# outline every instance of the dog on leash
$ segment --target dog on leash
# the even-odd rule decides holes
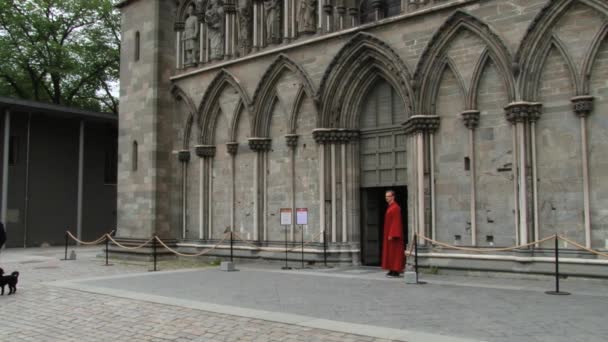
[[[1,267],[0,270],[0,281],[1,293],[0,295],[4,295],[4,289],[7,284],[9,288],[9,295],[15,293],[17,288],[16,287],[18,280],[19,272],[15,271],[10,274],[11,275],[5,276],[4,275],[4,271]]]

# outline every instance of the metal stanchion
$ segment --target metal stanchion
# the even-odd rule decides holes
[[[282,267],[283,270],[288,270],[292,269],[292,268],[288,266],[288,235],[287,230],[288,229],[284,228],[285,234],[285,266]]]
[[[64,235],[65,239],[65,247],[64,258],[59,260],[65,261],[69,260],[68,257],[68,232],[66,231]]]
[[[323,230],[323,239],[324,257],[324,266],[327,267],[328,267],[327,262],[327,241],[326,232],[327,231]]]
[[[231,229],[230,234],[230,261],[233,262],[233,232]]]
[[[300,226],[301,234],[301,268],[303,269],[305,268],[304,263],[304,231],[303,226]]]
[[[153,270],[151,271],[157,271],[157,243],[156,236],[154,236],[153,241]]]
[[[112,264],[109,264],[108,260],[109,246],[109,237],[110,236],[106,235],[105,246],[105,265],[103,266],[112,266]]]
[[[555,291],[548,291],[544,292],[547,294],[554,295],[570,295],[570,293],[568,292],[560,291],[559,286],[559,246],[558,241],[559,239],[557,235],[555,237],[554,251],[555,255]]]

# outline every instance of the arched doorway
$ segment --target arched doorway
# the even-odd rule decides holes
[[[384,198],[385,191],[391,189],[395,191],[397,200],[403,211],[404,233],[408,232],[405,228],[407,203],[406,170],[406,136],[401,124],[407,120],[407,114],[402,99],[386,80],[379,77],[376,81],[372,83],[363,99],[359,117],[360,137],[360,173],[361,205],[361,251],[362,265],[378,266],[381,260],[383,221],[386,205]]]

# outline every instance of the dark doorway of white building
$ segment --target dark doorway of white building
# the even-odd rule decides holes
[[[361,216],[362,220],[361,225],[361,261],[363,265],[370,266],[381,266],[384,216],[387,206],[385,198],[385,192],[390,189],[396,191],[396,202],[400,205],[402,212],[404,238],[405,236],[404,244],[407,243],[408,230],[407,229],[407,188],[402,186],[398,187],[385,187],[361,188],[361,205],[362,211]]]

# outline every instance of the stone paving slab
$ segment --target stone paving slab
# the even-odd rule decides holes
[[[3,251],[0,255],[0,266],[7,270],[18,269],[22,274],[17,295],[0,297],[0,306],[5,314],[0,322],[0,341],[7,335],[13,341],[250,341],[385,341],[390,339],[427,342],[457,340],[519,341],[605,341],[608,331],[604,313],[608,305],[608,281],[571,279],[563,281],[563,289],[574,293],[570,297],[545,296],[544,291],[551,288],[552,279],[544,277],[533,279],[421,275],[430,284],[422,286],[405,285],[402,279],[387,279],[377,268],[345,268],[280,271],[280,265],[261,263],[238,265],[239,272],[221,272],[214,268],[156,272],[146,272],[149,266],[121,264],[104,268],[98,249],[79,249],[77,261],[60,262],[61,250]]]

